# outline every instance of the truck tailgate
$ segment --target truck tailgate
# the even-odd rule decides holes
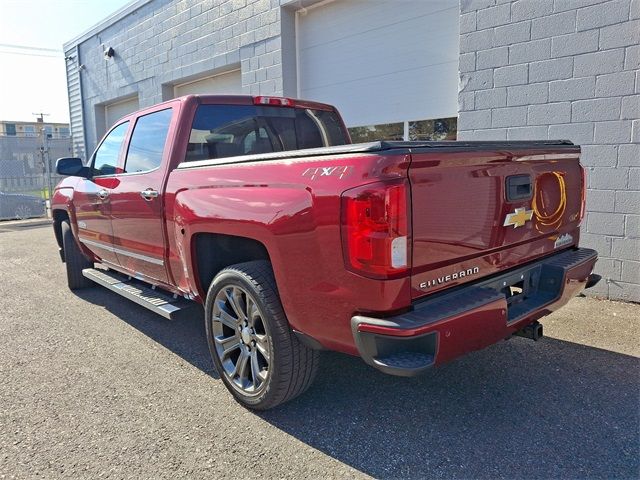
[[[416,298],[453,286],[475,280],[519,265],[544,255],[577,244],[582,210],[583,173],[579,161],[579,147],[571,145],[543,145],[535,149],[503,150],[478,142],[478,149],[413,150],[409,173],[412,203],[412,297]]]

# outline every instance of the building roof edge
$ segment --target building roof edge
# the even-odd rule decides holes
[[[71,48],[84,42],[84,41],[114,24],[126,16],[154,0],[133,0],[91,27],[87,30],[68,41],[63,44],[63,49],[65,53]]]

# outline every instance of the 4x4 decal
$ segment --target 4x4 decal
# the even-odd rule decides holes
[[[302,176],[313,180],[319,177],[326,177],[324,176],[336,177],[339,179],[345,178],[353,173],[353,166],[332,166],[328,167],[316,167],[308,168],[303,172]]]

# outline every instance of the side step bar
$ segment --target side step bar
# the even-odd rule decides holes
[[[171,294],[157,289],[153,289],[143,282],[113,271],[109,271],[91,268],[83,269],[83,275],[87,278],[104,287],[170,320],[175,320],[192,309],[197,307],[198,303],[179,297],[175,297]]]

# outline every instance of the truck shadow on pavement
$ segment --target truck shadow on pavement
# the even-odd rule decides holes
[[[198,313],[192,317],[175,321],[170,321],[132,302],[124,300],[119,295],[103,288],[98,287],[79,290],[74,292],[78,297],[104,308],[161,345],[170,350],[191,364],[214,378],[220,378],[211,360],[205,338],[204,323],[204,313],[200,310],[194,310]]]
[[[313,386],[305,395],[274,410],[256,414],[266,421],[310,446],[366,474],[384,478],[551,478],[637,478],[640,467],[637,452],[640,420],[639,399],[640,359],[630,356],[547,337],[539,342],[514,338],[435,369],[418,378],[407,379],[383,375],[356,358],[323,351],[320,372]],[[206,373],[218,378],[209,357],[201,315],[174,323],[164,320],[140,307],[116,299],[116,295],[103,289],[89,289],[77,293],[81,298],[106,308],[121,319]]]

